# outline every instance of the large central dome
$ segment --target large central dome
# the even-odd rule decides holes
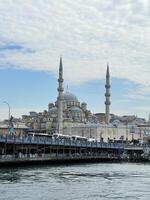
[[[77,97],[73,94],[69,92],[64,92],[63,95],[64,101],[71,102],[78,102],[78,101]]]

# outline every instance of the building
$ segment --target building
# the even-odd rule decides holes
[[[10,128],[9,125],[7,121],[2,121],[4,122],[0,122],[0,135],[4,135],[3,136],[8,134],[12,134],[11,133],[18,136],[24,135],[28,132],[29,128],[29,127],[26,126],[25,123],[19,122],[14,122],[13,125],[13,131],[11,126]]]
[[[95,115],[92,115],[91,111],[87,109],[87,103],[83,102],[81,103],[75,95],[68,91],[67,91],[63,93],[63,126],[64,128],[68,127],[77,126],[90,122],[93,123],[97,123],[98,121]],[[48,131],[52,129],[57,129],[58,117],[58,98],[53,104],[52,102],[48,104],[48,109],[44,111],[39,113],[35,112],[30,112],[30,114],[28,115],[23,115],[22,117],[22,121],[26,123],[27,126],[33,129],[41,129],[41,130],[45,129]]]

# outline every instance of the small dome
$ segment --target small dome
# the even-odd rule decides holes
[[[52,103],[47,104],[52,107],[54,107],[54,104]]]
[[[69,92],[67,92],[63,93],[63,95],[64,101],[68,101],[67,102],[71,101],[78,102],[78,101],[77,97],[73,94]]]
[[[83,102],[82,101],[81,105],[87,105],[87,103]]]
[[[72,107],[68,109],[70,112],[82,113],[82,109],[81,109],[78,107]]]
[[[49,112],[52,113],[57,113],[57,109],[58,111],[57,107],[51,107],[53,108],[49,109]]]
[[[53,103],[49,103],[48,106],[50,108],[54,107],[54,104]]]

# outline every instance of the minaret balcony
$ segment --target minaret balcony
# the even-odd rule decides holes
[[[110,105],[112,103],[109,101],[105,101],[105,105]]]
[[[105,97],[110,97],[111,96],[110,93],[105,93]]]
[[[106,88],[110,88],[111,86],[106,84],[105,87]]]
[[[58,81],[59,82],[63,82],[65,80],[63,78],[59,78]]]
[[[64,88],[58,88],[58,90],[57,88],[58,92],[63,92],[64,90]]]

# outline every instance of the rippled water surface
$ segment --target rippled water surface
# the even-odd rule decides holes
[[[115,163],[117,164],[100,163],[102,164],[88,164],[76,165],[54,166],[44,166],[12,168],[0,168],[0,200],[87,200],[85,199],[92,200],[118,199],[127,200],[136,200],[140,199],[145,200],[150,200],[150,164],[133,164],[125,163],[121,164]]]

